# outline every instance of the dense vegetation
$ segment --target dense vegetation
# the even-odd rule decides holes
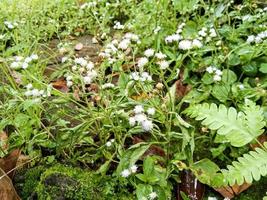
[[[194,199],[261,199],[266,195],[267,189],[259,187],[266,184],[267,166],[266,122],[267,116],[267,5],[264,1],[246,0],[125,0],[118,1],[98,0],[93,1],[79,0],[1,0],[0,5],[0,130],[1,148],[0,155],[3,159],[15,149],[20,149],[27,162],[18,170],[13,182],[22,199],[135,199],[141,200]],[[197,189],[191,184],[189,191],[187,181],[194,181],[195,177],[200,185]]]

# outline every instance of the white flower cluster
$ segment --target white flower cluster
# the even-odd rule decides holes
[[[263,31],[256,35],[252,35],[248,36],[247,41],[245,42],[250,43],[255,43],[257,44],[263,42],[267,37],[267,30],[265,31]]]
[[[25,96],[30,97],[42,97],[40,96],[46,97],[47,95],[44,90],[39,90],[35,88],[33,88],[32,84],[28,84],[26,87],[26,89]]]
[[[109,43],[106,46],[104,50],[105,51],[100,52],[99,56],[106,58],[107,58],[110,64],[114,63],[115,61],[119,59],[123,59],[128,52],[129,54],[128,50],[130,49],[130,45],[133,44],[140,44],[141,42],[138,36],[138,35],[131,33],[126,33],[122,38],[121,40],[114,39]]]
[[[112,139],[106,143],[107,148],[108,147],[112,146],[112,145],[115,141],[115,139]]]
[[[198,32],[199,38],[198,36],[198,40],[203,40],[205,37],[206,41],[207,42],[209,42],[213,40],[211,39],[217,37],[217,34],[215,29],[211,27],[208,31],[208,28],[204,27]]]
[[[143,73],[137,72],[132,72],[130,75],[130,79],[136,81],[146,82],[144,81],[150,82],[152,81],[152,77],[150,76],[148,72],[141,72]]]
[[[177,30],[175,34],[167,36],[165,39],[165,42],[168,43],[178,42],[184,38],[179,34],[182,33],[183,29],[183,27],[186,25],[183,21],[183,23],[179,25]]]
[[[67,83],[66,83],[68,87],[71,87],[73,84],[73,77],[69,75],[69,76],[66,77],[66,79]]]
[[[80,9],[84,9],[94,7],[98,4],[97,3],[96,1],[91,1],[93,2],[88,2],[81,5],[80,8]]]
[[[140,58],[138,62],[138,67],[143,66],[147,63],[149,62],[148,59],[149,58],[154,56],[154,54],[157,59],[158,59],[157,63],[162,70],[167,69],[169,66],[169,62],[164,59],[168,57],[167,56],[161,52],[159,52],[155,54],[155,50],[150,48],[146,50],[145,49],[144,54],[147,57]],[[140,62],[143,64],[142,66],[140,63]]]
[[[214,81],[221,81],[223,72],[219,69],[213,66],[210,66],[206,68],[206,70],[209,74],[213,74],[214,75],[213,78]]]
[[[74,72],[78,72],[83,76],[83,80],[85,84],[91,84],[93,80],[97,77],[97,73],[94,69],[94,63],[90,61],[89,62],[85,59],[81,57],[79,58],[75,58],[74,63],[75,63],[72,67],[72,71]],[[68,80],[71,81],[71,80],[72,79]]]
[[[113,27],[114,29],[119,30],[123,30],[124,29],[124,25],[122,25],[119,21],[115,21],[114,23],[115,25]]]
[[[138,168],[137,165],[135,165],[131,166],[129,169],[125,169],[121,172],[121,176],[124,178],[127,178],[128,177],[132,174],[136,173]]]
[[[7,28],[9,29],[13,29],[18,26],[18,23],[17,22],[13,22],[5,21],[4,23]]]
[[[182,35],[179,34],[183,31],[183,27],[185,26],[185,23],[181,23],[183,24],[179,25],[177,30],[175,34],[167,36],[165,39],[166,44],[167,43],[171,43],[175,42],[179,43],[178,46],[179,49],[183,50],[187,50],[201,48],[203,46],[202,42],[198,39],[184,39]]]
[[[215,197],[208,197],[208,200],[217,200],[217,198]],[[230,200],[230,198],[226,197],[225,196],[224,200]]]
[[[34,62],[34,61],[38,60],[38,55],[34,54],[33,54],[30,56],[25,58],[21,56],[15,56],[13,59],[13,61],[10,66],[13,69],[27,69],[30,63]]]
[[[153,127],[153,125],[152,120],[149,120],[147,116],[144,112],[144,109],[142,105],[136,105],[134,109],[134,111],[135,115],[129,118],[129,122],[130,126],[141,125],[142,129],[147,132],[151,131]],[[153,116],[155,114],[155,110],[154,108],[150,108],[146,111],[148,115]]]

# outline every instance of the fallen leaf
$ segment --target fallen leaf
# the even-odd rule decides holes
[[[0,168],[6,173],[8,173],[8,176],[12,179],[14,175],[15,171],[13,169],[16,167],[18,159],[21,153],[20,149],[15,149],[6,156],[5,157],[0,159]]]
[[[8,148],[8,137],[7,133],[3,131],[3,132],[0,133],[0,140],[2,144],[1,148],[4,150],[7,150]]]
[[[226,198],[230,198],[229,199],[233,198],[249,188],[252,185],[248,183],[244,183],[241,185],[237,185],[237,184],[232,186],[228,186],[219,188],[215,188],[216,191],[220,193],[220,194]]]
[[[69,91],[69,87],[68,89],[67,84],[65,80],[60,79],[58,80],[57,80],[53,82],[52,81],[52,86],[56,89],[64,93],[67,93]]]
[[[0,199],[3,200],[20,200],[20,197],[17,195],[16,190],[15,190],[11,180],[7,174],[0,168],[0,177],[1,175],[0,184]]]
[[[176,84],[176,95],[179,99],[179,97],[184,97],[191,89],[191,87],[187,85],[183,84],[181,80],[177,80],[175,84]]]
[[[75,45],[75,50],[79,51],[83,49],[84,45],[81,43],[79,43]]]
[[[263,134],[256,139],[262,144],[267,141],[267,135],[265,134]],[[250,144],[250,146],[254,151],[255,149],[256,148],[261,148],[261,146],[257,143],[253,143],[255,144]]]

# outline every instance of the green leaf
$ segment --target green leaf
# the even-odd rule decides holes
[[[245,109],[245,113],[243,112],[237,112],[235,108],[231,107],[226,109],[226,106],[221,104],[218,108],[214,103],[210,104],[204,103],[205,104],[192,105],[187,109],[183,112],[191,117],[197,120],[202,120],[202,125],[206,126],[212,130],[217,130],[217,134],[225,136],[233,146],[238,147],[244,146],[260,135],[263,131],[263,128],[265,125],[262,109],[251,102],[250,102]]]
[[[119,174],[125,169],[127,169],[135,164],[138,159],[143,155],[150,146],[150,144],[140,145],[142,144],[138,144],[133,146],[124,152],[120,159],[120,162],[117,168],[116,173]]]
[[[235,73],[231,70],[223,70],[222,81],[223,82],[226,84],[232,84],[237,81],[237,77]]]
[[[173,5],[175,9],[176,10],[182,14],[184,14],[188,12],[190,12],[196,9],[196,8],[198,4],[199,0],[172,0],[173,4]]]
[[[232,186],[236,184],[241,185],[245,182],[248,183],[252,183],[253,180],[259,180],[261,176],[266,176],[267,174],[267,153],[264,149],[256,148],[255,151],[251,151],[247,154],[245,154],[241,157],[240,157],[230,165],[227,166],[227,169],[223,170],[222,171],[223,174],[227,185],[227,183]],[[267,148],[267,143],[264,143],[264,147]]]
[[[205,184],[207,184],[213,186],[224,185],[223,176],[220,172],[220,169],[215,163],[208,159],[203,159],[193,164],[190,168],[199,181]]]
[[[226,84],[216,84],[215,86],[214,84],[212,91],[212,95],[217,99],[222,102],[226,102],[228,100],[228,96],[230,91],[230,86]]]
[[[259,71],[266,74],[267,72],[267,63],[262,63],[260,66]]]
[[[151,185],[142,184],[138,184],[136,190],[137,199],[140,200],[148,199],[149,194],[153,192],[153,189]]]

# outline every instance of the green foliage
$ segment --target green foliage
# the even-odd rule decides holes
[[[232,107],[228,108],[222,104],[218,106],[214,103],[210,104],[207,103],[195,105],[192,105],[184,112],[189,116],[198,120],[203,120],[202,125],[206,126],[212,130],[217,130],[217,134],[225,136],[226,140],[236,147],[240,147],[245,145],[249,143],[263,133],[263,128],[265,125],[262,109],[260,107],[249,101],[247,105],[246,104],[243,111],[237,112],[235,108]]]
[[[245,182],[250,183],[254,180],[256,181],[260,180],[261,176],[266,176],[267,174],[267,143],[264,144],[264,149],[256,148],[255,151],[250,151],[249,153],[245,154],[232,163],[232,165],[228,165],[226,170],[222,170],[226,183],[229,183],[229,185],[233,185],[236,184],[241,185]]]

